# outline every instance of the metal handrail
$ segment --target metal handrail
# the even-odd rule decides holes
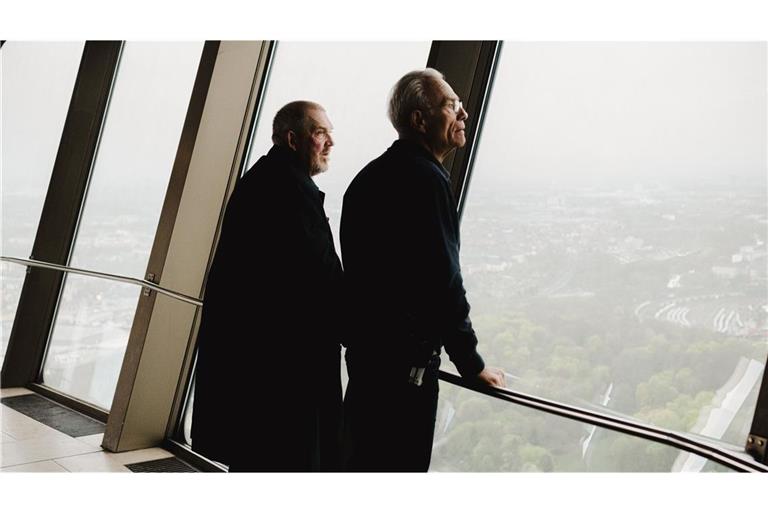
[[[499,399],[577,421],[613,430],[630,436],[643,438],[695,454],[740,472],[768,472],[768,467],[756,461],[729,452],[715,445],[697,440],[687,435],[616,416],[603,414],[590,410],[503,388],[498,388],[471,382],[453,373],[439,370],[440,379],[449,383]]]
[[[734,470],[742,472],[768,472],[768,467],[753,460],[735,455],[713,444],[700,441],[686,435],[613,415],[609,415],[547,399],[503,388],[496,388],[472,382],[453,373],[440,370],[439,374],[440,380],[499,399],[577,421],[613,430],[630,436],[643,438],[698,455]],[[203,306],[202,300],[163,288],[154,283],[145,280],[65,266],[33,260],[0,256],[0,260],[16,264],[78,274],[137,285],[197,306]]]
[[[197,306],[202,306],[203,302],[201,299],[167,289],[160,286],[147,280],[128,277],[107,273],[88,270],[29,259],[0,256],[0,261],[3,261],[29,267],[35,267],[100,278],[113,281],[128,283],[147,288],[175,299]]]

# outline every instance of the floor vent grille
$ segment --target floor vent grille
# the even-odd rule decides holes
[[[198,471],[176,457],[171,457],[160,459],[124,465],[132,472],[146,472],[169,473],[181,473],[196,472]]]
[[[7,397],[0,400],[2,404],[23,414],[43,424],[73,437],[79,437],[97,434],[103,434],[105,430],[105,424],[63,406],[36,394],[28,394],[11,397]]]

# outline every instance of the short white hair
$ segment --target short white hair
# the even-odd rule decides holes
[[[428,89],[441,80],[445,79],[443,74],[432,68],[425,69],[412,71],[400,78],[391,91],[389,100],[388,113],[390,121],[399,134],[408,133],[411,129],[410,121],[411,113],[415,110],[429,110],[432,106]]]

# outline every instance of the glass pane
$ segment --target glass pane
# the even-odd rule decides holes
[[[3,170],[0,174],[0,243],[2,255],[26,258],[30,255],[69,105],[84,45],[80,42],[11,42],[4,43],[0,52],[0,83],[2,116],[0,116],[0,166]],[[25,273],[23,267],[4,263],[0,267],[2,286],[2,303],[0,307],[0,354],[4,354],[14,318]]]
[[[25,267],[0,261],[0,277],[2,281],[2,295],[0,298],[2,301],[2,315],[0,318],[0,330],[2,330],[2,338],[0,341],[0,368],[7,349],[7,344],[9,339],[25,275]]]
[[[176,153],[202,50],[203,43],[129,43],[124,45],[114,88],[108,109],[85,205],[71,261],[72,266],[134,277],[143,278]]]
[[[110,408],[141,288],[134,285],[75,275],[68,275],[57,316],[54,334],[49,347],[42,379],[47,385],[105,409]]]
[[[482,352],[489,363],[502,366],[511,374],[511,387],[583,406],[602,408],[675,430],[694,432],[742,447],[749,429],[768,349],[768,291],[766,287],[767,190],[766,181],[766,45],[762,43],[506,43],[503,48],[478,151],[462,225],[463,272]]]
[[[555,416],[507,402],[441,382],[441,394],[439,402],[431,471],[444,472],[653,472],[703,471],[732,472],[728,468],[697,456],[668,446]]]
[[[202,50],[203,43],[125,43],[108,109],[85,205],[71,261],[72,266],[105,272],[143,278],[180,137]],[[49,351],[43,375],[46,384],[105,408],[109,408],[120,368],[123,352],[127,342],[139,291],[136,286],[120,285],[98,281],[84,285],[82,279],[69,277],[66,282],[49,345]],[[104,336],[98,336],[82,326],[108,325]],[[68,365],[71,359],[77,366]]]
[[[191,447],[192,441],[191,432],[194,403],[194,378],[191,382],[191,387],[183,413],[182,426],[182,441]]]

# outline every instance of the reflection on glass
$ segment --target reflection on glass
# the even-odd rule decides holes
[[[699,471],[731,472],[730,469],[692,454],[661,444],[562,418],[506,402],[442,382],[430,471],[445,472],[642,472]]]
[[[110,408],[131,326],[141,288],[134,285],[75,275],[68,275],[46,359],[43,375],[43,380],[47,385],[105,409]]]
[[[194,403],[194,379],[192,379],[191,387],[186,404],[184,408],[182,423],[182,432],[183,440],[188,446],[192,445],[191,429],[192,425],[192,419]]]
[[[6,42],[0,50],[1,129],[0,174],[0,246],[2,255],[26,258],[30,256],[39,219],[58,148],[84,45],[82,42]],[[14,318],[25,273],[23,268],[9,264],[0,264],[2,286],[0,305],[0,352],[4,355]]]
[[[697,433],[743,447],[749,428],[768,349],[768,291],[766,287],[766,47],[765,43],[723,44],[624,43],[510,44],[503,47],[462,220],[462,264],[474,322],[486,360],[509,371],[512,388],[625,415],[666,428]],[[594,450],[606,442],[636,447],[641,460],[643,443],[606,436],[592,440]],[[555,452],[566,450],[572,441],[556,436],[546,444]]]
[[[92,177],[71,261],[72,266],[105,272],[143,278],[184,121],[202,49],[203,43],[125,43],[98,150]],[[50,343],[43,378],[46,384],[108,409],[113,395],[138,296],[138,287],[71,278],[66,281]]]

